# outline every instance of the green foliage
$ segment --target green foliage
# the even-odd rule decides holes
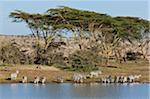
[[[48,9],[47,12],[47,13],[42,14],[36,13],[38,14],[33,14],[25,12],[18,10],[11,12],[10,17],[14,19],[13,21],[16,22],[22,22],[22,21],[26,22],[29,27],[33,33],[34,35],[38,36],[38,37],[42,35],[45,39],[46,44],[47,42],[47,38],[49,38],[49,36],[53,36],[56,35],[56,32],[65,29],[70,30],[74,32],[77,31],[80,33],[83,33],[79,31],[84,31],[84,33],[88,33],[90,24],[93,23],[95,24],[95,28],[97,28],[101,26],[102,29],[106,29],[105,30],[104,32],[107,32],[107,30],[110,32],[109,30],[112,29],[117,28],[118,33],[120,33],[121,37],[125,39],[139,39],[140,37],[140,29],[145,28],[147,31],[149,28],[149,21],[135,17],[112,17],[106,14],[103,14],[90,11],[80,10],[64,6],[60,6],[62,7]],[[109,28],[111,29],[107,29],[105,28]]]
[[[0,61],[2,61],[5,65],[5,63],[8,64],[33,64],[35,60],[34,57],[35,59],[35,55],[33,54],[29,55],[31,54],[26,54],[25,52],[21,51],[20,47],[15,44],[16,43],[9,42],[9,45],[8,42],[5,43],[0,48]]]
[[[22,63],[21,59],[23,58],[23,55],[17,47],[12,45],[3,45],[5,46],[1,46],[0,51],[0,59],[4,62],[2,63],[6,63],[15,64]]]
[[[54,48],[49,48],[46,50],[41,46],[37,45],[35,49],[35,52],[37,52],[36,55],[34,63],[37,64],[49,65],[50,66],[58,64],[56,65],[60,66],[64,66],[65,64],[64,60],[63,53],[59,52],[56,52],[57,48],[58,47]]]
[[[71,66],[72,70],[83,71],[85,72],[86,70],[86,72],[98,69],[99,66],[101,66],[101,63],[102,57],[93,52],[89,50],[81,50],[77,51],[71,55],[69,57],[69,63]]]
[[[57,65],[58,67],[63,66],[61,67],[66,66],[66,64],[64,60],[63,53],[59,52],[54,53],[50,52],[46,54],[48,54],[48,65]]]
[[[56,22],[55,26],[62,24],[61,25],[62,29],[63,27],[69,29],[76,30],[76,28],[81,29],[79,30],[88,31],[88,26],[89,28],[90,23],[94,23],[95,24],[95,28],[101,26],[102,26],[102,29],[105,29],[104,33],[105,32],[107,32],[106,29],[104,28],[118,28],[118,33],[120,33],[121,37],[125,39],[140,39],[140,32],[139,30],[143,28],[143,27],[147,29],[149,28],[149,21],[134,17],[114,17],[114,18],[108,15],[104,14],[102,14],[94,12],[81,10],[71,8],[63,6],[58,8],[48,10],[48,14],[50,14],[51,16],[52,12],[54,16],[52,17],[55,17],[55,20],[60,20]],[[108,29],[107,29],[108,31],[110,30]],[[84,32],[86,33],[88,32]]]

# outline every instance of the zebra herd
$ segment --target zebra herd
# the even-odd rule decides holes
[[[100,80],[97,82],[102,83],[132,83],[138,80],[141,76],[142,75],[136,75],[122,76],[114,76],[108,75],[110,76],[102,77],[100,79],[100,76],[101,72],[92,72],[88,75],[76,74],[74,74],[72,78],[75,83],[83,83],[85,79],[92,78],[96,78]]]
[[[33,83],[36,84],[40,83],[44,84],[46,81],[46,77],[42,77],[36,76],[34,79]],[[16,80],[18,76],[19,72],[18,69],[15,73],[11,73],[10,78],[12,80]],[[22,79],[21,83],[22,82],[23,83],[27,83],[28,81],[28,80],[27,76],[23,76]]]
[[[139,79],[141,76],[142,75],[137,75],[121,76],[113,76],[109,75],[109,76],[99,78],[101,77],[99,76],[103,73],[100,71],[94,71],[96,72],[91,72],[87,75],[79,74],[80,73],[73,74],[72,79],[73,82],[76,83],[84,83],[86,79],[92,78],[96,78],[100,80],[97,82],[104,83],[132,83]],[[43,85],[46,81],[46,77],[42,77],[36,76],[33,81],[34,84],[42,83]],[[15,80],[17,77],[19,73],[18,69],[16,72],[11,74],[11,80]],[[57,77],[56,82],[61,83],[65,82],[63,81],[65,80],[61,77]],[[27,76],[23,76],[22,79],[21,83],[22,82],[23,83],[27,83],[28,81],[28,80]]]
[[[102,83],[133,83],[134,82],[141,77],[141,75],[137,75],[123,76],[116,76],[112,77],[110,74],[110,76],[101,78],[100,81]]]
[[[42,77],[36,76],[34,79],[33,83],[36,84],[40,83],[45,84],[46,80],[46,77]],[[27,76],[23,76],[22,79],[22,83],[27,83],[28,81],[27,80]]]
[[[38,76],[36,76],[34,80],[34,84],[38,84],[40,81],[43,85],[46,81],[46,77],[41,77],[41,78]]]

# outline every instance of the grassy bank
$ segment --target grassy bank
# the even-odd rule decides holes
[[[28,78],[28,82],[33,81],[35,76],[45,76],[47,79],[47,83],[52,82],[58,77],[60,76],[64,78],[65,82],[72,82],[70,81],[73,74],[77,72],[73,71],[70,71],[64,70],[54,67],[34,65],[11,65],[9,66],[0,66],[0,83],[17,83],[21,80],[23,76],[27,76]],[[111,66],[104,66],[100,67],[102,74],[97,78],[88,79],[84,82],[93,82],[98,81],[100,77],[111,75],[113,76],[117,75],[118,76],[124,75],[122,76],[135,75],[142,75],[138,82],[145,83],[147,82],[150,83],[149,78],[149,63],[146,61],[138,61],[137,63],[129,61],[126,63],[121,63],[123,64],[112,62],[111,61]],[[11,73],[13,73],[17,70],[19,70],[19,74],[16,80],[7,80],[7,78],[9,78]],[[36,68],[38,66],[41,68]],[[82,73],[85,74],[89,74],[87,73]]]

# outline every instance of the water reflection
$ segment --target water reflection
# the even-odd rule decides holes
[[[39,84],[38,85],[34,84],[0,84],[0,99],[149,99],[149,84],[109,84],[100,84],[96,83],[88,84],[70,84],[66,83],[68,84],[47,84],[43,85]]]

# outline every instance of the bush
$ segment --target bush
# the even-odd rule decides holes
[[[0,52],[0,59],[4,62],[2,63],[16,64],[21,63],[21,59],[23,58],[23,55],[16,46],[11,45],[7,44],[9,45],[5,45],[1,47]]]
[[[88,72],[93,70],[97,70],[98,68],[101,64],[101,58],[102,60],[101,56],[98,55],[90,50],[81,50],[77,51],[71,55],[69,57],[69,63],[71,66],[72,70],[76,71],[74,70]]]
[[[20,52],[20,48],[12,44],[3,44],[5,45],[1,46],[0,51],[0,59],[3,63],[12,64],[29,64],[33,63],[33,59],[31,58],[34,56],[30,55],[30,56],[21,51]]]
[[[58,68],[60,66],[64,66],[65,64],[64,60],[63,53],[59,52],[56,52],[56,49],[52,49],[44,51],[45,50],[41,49],[38,51],[38,53],[35,58],[35,62],[33,63],[37,64],[50,65],[48,66],[56,65],[54,66],[58,65]]]

